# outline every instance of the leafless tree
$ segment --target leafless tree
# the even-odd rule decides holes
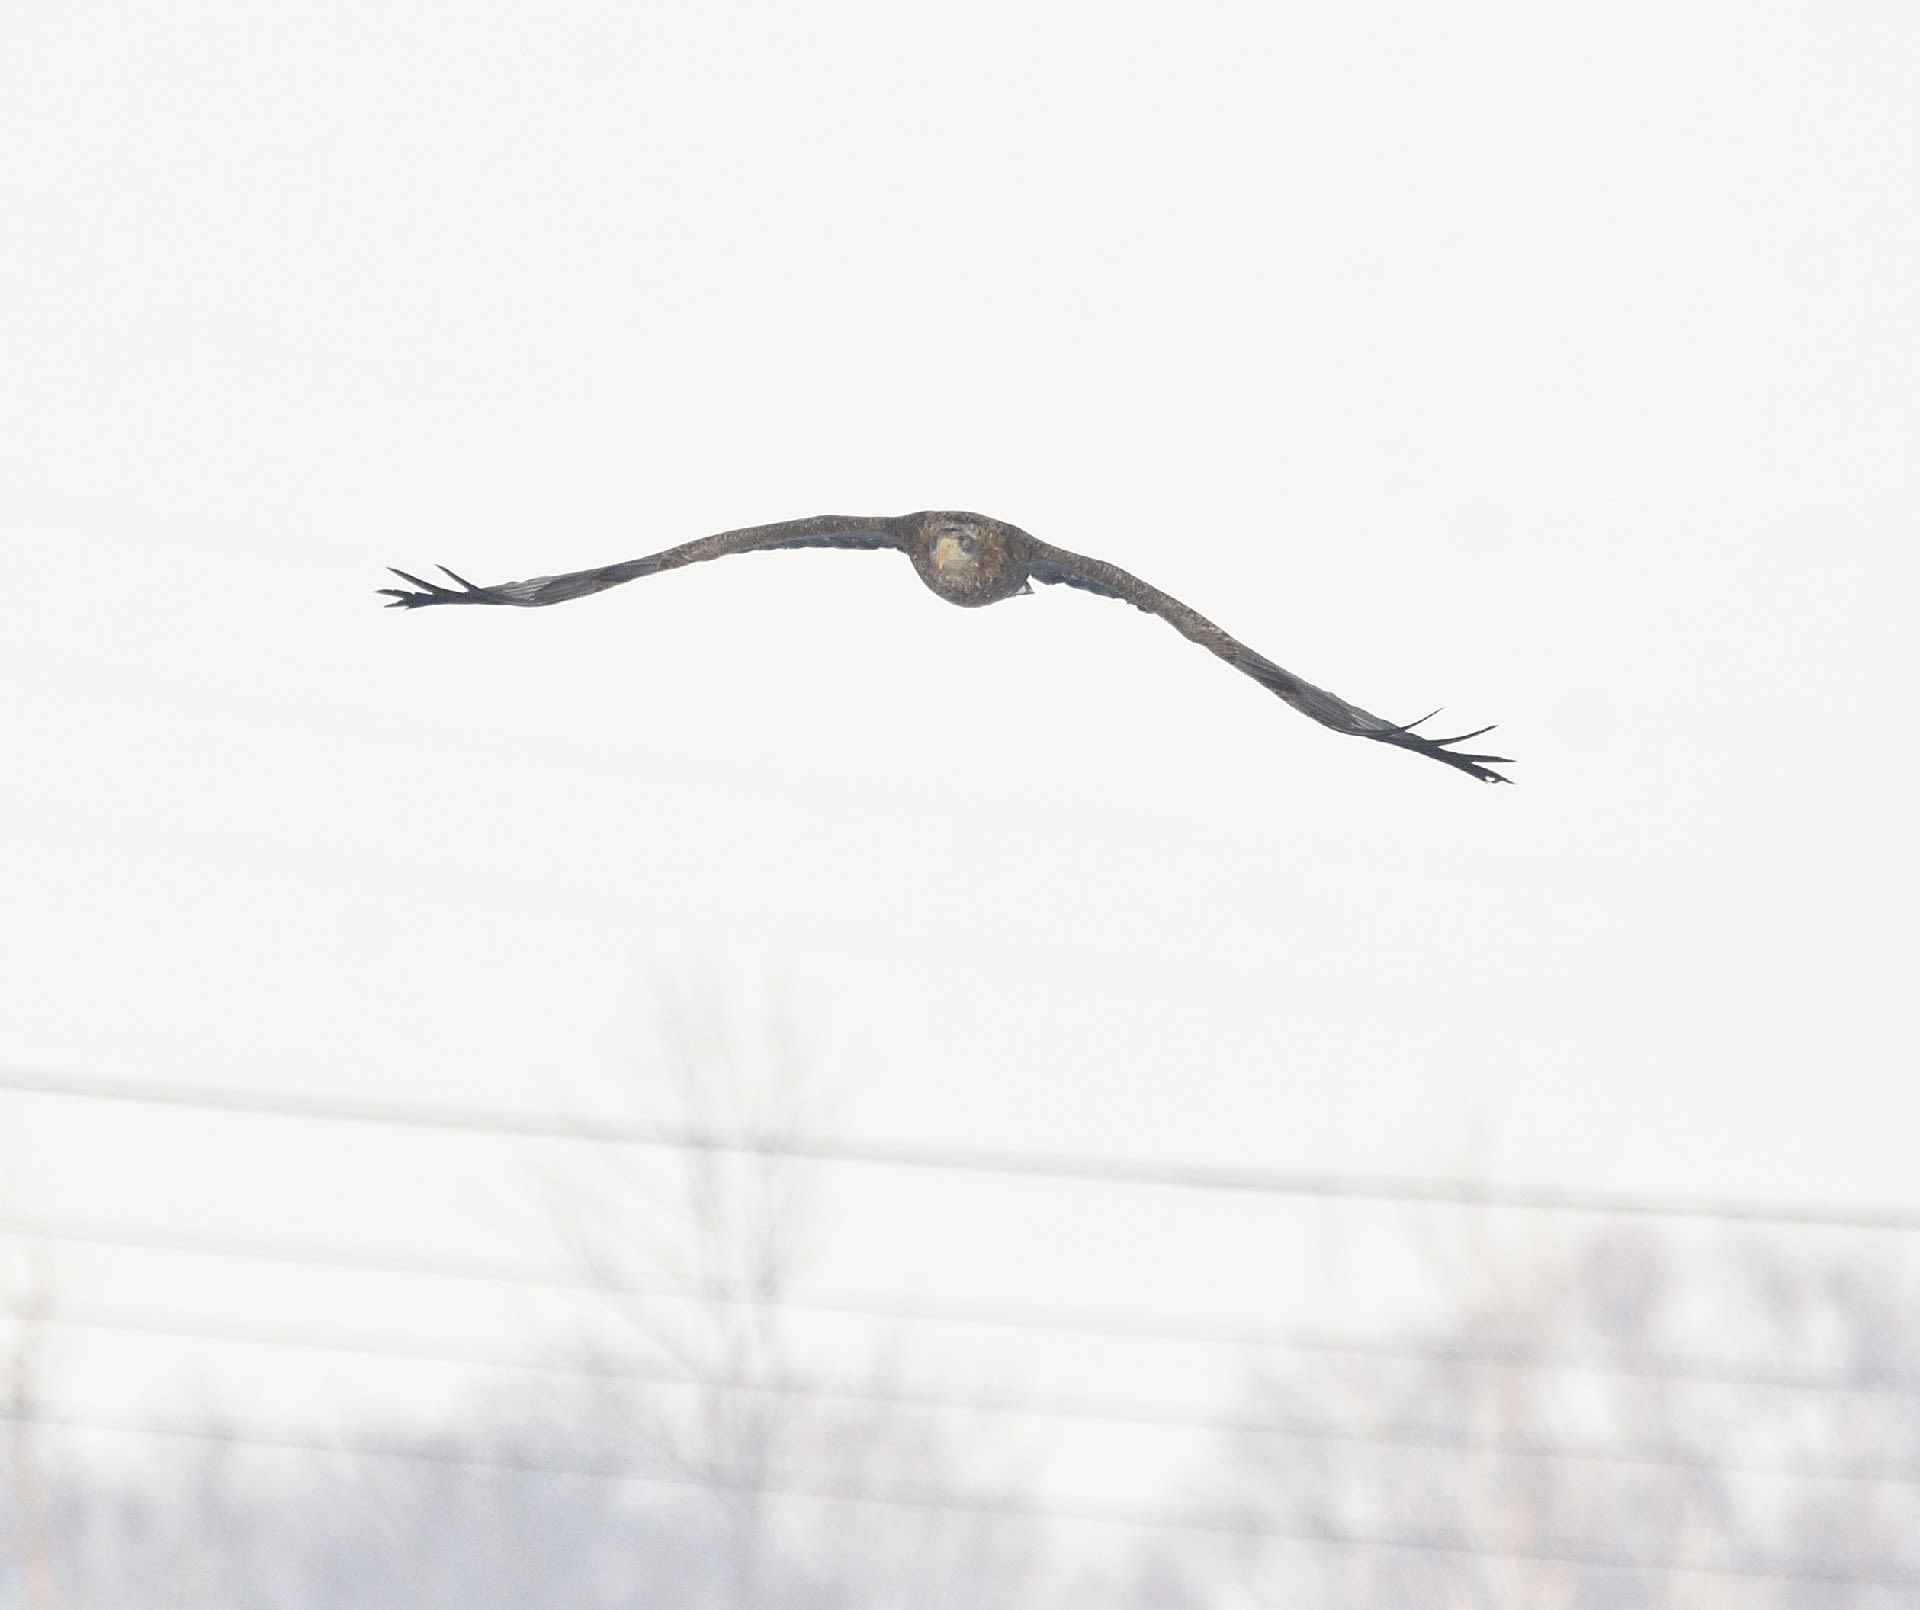
[[[51,1258],[44,1243],[12,1239],[11,1247],[0,1241],[0,1255],[15,1266],[0,1275],[0,1292],[4,1292],[4,1349],[0,1354],[8,1412],[8,1479],[16,1513],[14,1554],[18,1562],[23,1610],[53,1610],[55,1602],[50,1515],[46,1483],[38,1455],[35,1417],[40,1401],[38,1386],[47,1314],[51,1305],[53,1284]]]
[[[723,1602],[738,1610],[781,1604],[971,1606],[988,1581],[1022,1592],[1031,1585],[1036,1549],[1033,1531],[993,1518],[841,1504],[798,1505],[778,1495],[782,1472],[798,1470],[831,1486],[939,1485],[961,1462],[953,1443],[925,1418],[871,1404],[823,1401],[789,1388],[823,1363],[796,1347],[789,1302],[825,1239],[815,1166],[784,1155],[695,1147],[659,1159],[609,1147],[590,1178],[574,1170],[547,1190],[565,1239],[618,1306],[630,1343],[678,1365],[692,1385],[690,1414],[657,1389],[633,1395],[628,1412],[673,1471],[713,1485],[728,1560]],[[758,1135],[780,1142],[831,1131],[840,1092],[785,997],[775,988],[752,993],[710,978],[653,989],[644,1048],[633,1056],[635,1095],[652,1115],[694,1134]],[[835,1383],[879,1382],[883,1362],[872,1349],[850,1359],[842,1349],[829,1362]],[[781,1528],[780,1517],[798,1515],[806,1522]]]
[[[549,1207],[571,1253],[595,1273],[624,1321],[624,1339],[683,1370],[691,1392],[629,1394],[624,1410],[669,1469],[710,1486],[726,1530],[728,1601],[741,1610],[760,1604],[768,1550],[767,1481],[794,1437],[802,1407],[765,1389],[787,1377],[791,1362],[781,1302],[802,1262],[811,1230],[812,1199],[805,1170],[787,1159],[693,1148],[661,1158],[608,1147],[587,1175],[574,1168],[547,1181]],[[649,991],[643,1048],[633,1053],[631,1100],[692,1133],[746,1132],[787,1137],[804,1129],[823,1105],[820,1080],[778,995],[751,1003],[711,978],[695,984],[659,984]]]
[[[1335,1421],[1378,1438],[1304,1442],[1256,1434],[1239,1437],[1210,1486],[1249,1523],[1333,1539],[1389,1535],[1441,1545],[1428,1551],[1251,1538],[1200,1567],[1189,1558],[1153,1567],[1171,1602],[1363,1607],[1524,1605],[1582,1610],[1708,1610],[1756,1604],[1789,1610],[1911,1605],[1914,1587],[1818,1579],[1819,1568],[1920,1574],[1920,1491],[1911,1480],[1854,1480],[1860,1471],[1920,1472],[1920,1294],[1888,1264],[1791,1257],[1778,1243],[1684,1249],[1650,1235],[1614,1233],[1561,1256],[1494,1257],[1460,1285],[1457,1312],[1419,1359],[1264,1371],[1248,1386],[1249,1418]],[[1585,1553],[1642,1561],[1634,1570],[1566,1556]],[[1650,1454],[1645,1463],[1589,1455],[1610,1451]],[[1740,1567],[1737,1573],[1685,1569],[1687,1563]]]

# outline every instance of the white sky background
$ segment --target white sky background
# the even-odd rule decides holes
[[[0,1064],[562,1110],[663,1109],[657,1070],[629,1056],[662,971],[781,984],[842,1079],[845,1133],[1102,1153],[1916,1206],[1913,540],[1920,410],[1920,14],[1905,5],[768,7],[382,4],[12,7],[0,39]],[[847,1183],[828,1263],[843,1283],[1275,1317],[1371,1311],[1413,1282],[1387,1251],[1328,1273],[1357,1218],[1279,1204],[877,1178]],[[543,1150],[0,1097],[0,1207],[425,1245],[536,1248],[527,1182]],[[1135,569],[1299,672],[1390,716],[1498,723],[1517,789],[1319,730],[1155,621],[1066,589],[979,613],[940,605],[895,555],[771,554],[690,569],[550,612],[383,613],[384,564],[497,580],[597,564],[764,519],[972,507]],[[274,1300],[426,1323],[420,1291],[348,1291],[294,1272]],[[72,1254],[66,1280],[108,1296],[175,1292],[179,1269]]]

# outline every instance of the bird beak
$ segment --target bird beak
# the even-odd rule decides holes
[[[942,571],[958,549],[958,541],[951,536],[942,536],[936,539],[933,550],[933,561],[937,570]]]

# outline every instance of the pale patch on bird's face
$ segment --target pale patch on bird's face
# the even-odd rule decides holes
[[[968,531],[944,530],[936,535],[931,552],[936,571],[944,573],[951,565],[964,570],[973,568],[977,560],[978,540],[976,535]]]
[[[1009,530],[984,517],[951,512],[924,515],[912,556],[917,572],[928,587],[946,601],[969,608],[989,604],[1018,592],[1025,577],[1025,565],[1015,560],[1009,548]]]

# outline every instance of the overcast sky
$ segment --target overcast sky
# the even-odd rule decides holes
[[[14,5],[0,31],[0,1065],[566,1111],[669,1111],[650,1004],[662,976],[789,1002],[837,1089],[842,1132],[1022,1148],[1916,1207],[1915,513],[1920,510],[1920,11],[1878,4],[504,5]],[[542,1149],[0,1095],[0,1209],[478,1249],[536,1248]],[[847,1283],[1285,1317],[1346,1227],[1296,1205],[880,1177],[841,1184],[829,1264]],[[601,563],[767,519],[971,507],[1134,569],[1302,674],[1391,717],[1499,724],[1514,789],[1320,730],[1146,616],[1063,588],[977,613],[940,604],[895,554],[763,554],[685,570],[548,612],[382,612],[385,564],[498,580]],[[177,1292],[186,1271],[63,1251],[66,1286],[114,1298]],[[276,1301],[398,1314],[410,1297],[288,1281]],[[1409,1282],[1381,1256],[1333,1282],[1364,1313]],[[204,1304],[247,1307],[206,1270]]]

